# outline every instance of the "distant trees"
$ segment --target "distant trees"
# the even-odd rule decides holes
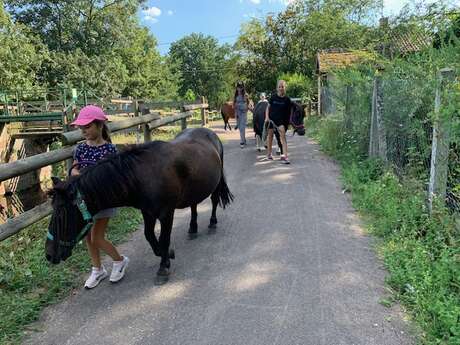
[[[294,2],[276,16],[270,15],[262,21],[254,19],[250,21],[242,27],[241,34],[236,45],[240,55],[239,68],[244,74],[252,88],[259,90],[271,90],[277,78],[284,73],[298,73],[309,76],[313,75],[315,66],[314,62],[316,54],[320,49],[338,48],[362,49],[372,44],[375,40],[375,27],[371,25],[375,22],[383,3],[379,0],[306,0]]]
[[[242,25],[235,45],[221,44],[211,36],[193,33],[178,40],[171,45],[168,56],[163,57],[158,52],[156,38],[138,22],[138,9],[146,4],[146,0],[0,0],[0,90],[39,85],[49,87],[61,86],[84,87],[94,90],[101,95],[129,95],[163,100],[206,96],[214,106],[232,97],[236,80],[243,80],[251,93],[273,90],[279,77],[287,78],[292,87],[289,92],[305,96],[314,88],[315,56],[318,51],[326,48],[373,49],[386,40],[385,31],[378,28],[377,21],[382,9],[382,0],[300,0],[292,2],[283,12],[260,19],[252,19]],[[420,6],[408,7],[391,22],[392,29],[402,31],[415,28],[420,32],[435,34],[434,46],[451,45],[458,43],[460,21],[458,11],[446,16],[447,8],[441,0],[422,11]]]
[[[184,97],[187,93],[191,91],[196,95],[206,96],[212,104],[217,104],[228,98],[228,88],[232,81],[227,79],[227,70],[232,69],[231,51],[229,46],[225,45],[219,46],[218,42],[214,37],[193,33],[173,43],[170,48],[169,54],[172,64],[173,71],[180,76],[179,87],[179,94]]]

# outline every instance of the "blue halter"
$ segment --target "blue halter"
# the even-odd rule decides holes
[[[84,220],[86,223],[84,227],[77,236],[76,239],[69,242],[60,240],[59,243],[62,246],[72,247],[82,239],[90,230],[93,224],[93,218],[89,211],[88,212],[87,206],[79,191],[77,189],[76,203],[78,208],[82,215]],[[47,238],[54,241],[54,236],[50,233],[48,228]]]

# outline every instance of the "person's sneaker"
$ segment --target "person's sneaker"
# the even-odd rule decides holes
[[[129,258],[125,256],[123,256],[123,260],[121,261],[114,261],[113,264],[112,270],[109,281],[113,283],[120,281],[123,277],[124,275],[129,262]]]
[[[84,287],[87,289],[91,289],[95,287],[99,284],[99,282],[106,278],[108,274],[104,267],[99,268],[93,267],[92,270],[90,277],[86,280]]]
[[[244,143],[240,143],[240,148],[244,148],[245,146],[245,144]]]
[[[284,156],[283,155],[280,159],[281,163],[284,164],[290,164],[290,162],[288,158]]]
[[[273,160],[273,158],[271,154],[268,154],[267,157],[268,160]]]

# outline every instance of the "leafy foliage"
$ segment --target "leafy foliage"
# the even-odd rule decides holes
[[[253,89],[260,91],[273,89],[278,76],[283,73],[299,73],[309,76],[314,74],[316,53],[321,49],[336,48],[362,49],[374,45],[378,32],[370,25],[376,16],[381,5],[380,1],[375,0],[335,1],[305,0],[292,2],[285,11],[276,16],[268,16],[263,23],[254,19],[244,25],[236,46],[241,58],[238,64],[238,69],[248,81],[249,86]]]
[[[156,47],[157,42],[147,29],[140,26],[137,17],[137,9],[144,1],[131,0],[109,1],[84,0],[80,1],[14,0],[7,0],[6,4],[16,21],[16,27],[27,27],[29,31],[41,39],[41,44],[31,46],[37,50],[42,45],[48,53],[41,56],[37,63],[36,76],[40,83],[50,87],[62,86],[92,89],[96,94],[106,96],[128,96],[160,99],[176,99],[178,78],[173,74],[167,60],[161,57]],[[23,39],[16,44],[26,51],[31,51]],[[26,62],[28,66],[35,66],[26,55],[19,63]],[[20,78],[13,77],[13,82],[17,85],[22,85]]]
[[[171,45],[169,53],[170,57],[173,62],[173,71],[181,76],[179,87],[179,94],[184,97],[189,89],[196,95],[204,96],[208,97],[211,103],[216,104],[222,101],[221,96],[222,92],[226,89],[226,85],[223,72],[228,68],[228,63],[227,59],[230,53],[229,46],[219,46],[217,40],[213,37],[193,33],[175,42]]]
[[[2,42],[0,49],[0,62],[0,89],[18,90],[21,87],[29,87],[36,84],[39,80],[37,74],[41,67],[44,59],[48,53],[46,47],[35,37],[34,37],[24,25],[13,23],[8,13],[4,11],[2,1],[0,1],[0,42]]]

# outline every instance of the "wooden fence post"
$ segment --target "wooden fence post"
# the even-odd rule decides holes
[[[379,157],[386,162],[387,158],[386,154],[387,152],[386,135],[384,126],[383,121],[383,84],[382,79],[379,72],[374,78],[373,88],[372,107],[371,123],[370,132],[369,153],[369,157]]]
[[[185,130],[187,127],[187,120],[188,119],[184,118],[182,119],[181,120],[181,130]],[[181,106],[181,111],[184,112],[186,111],[184,105]]]
[[[453,69],[446,68],[439,71],[438,76],[438,85],[436,89],[435,104],[435,119],[433,127],[433,133],[429,188],[428,195],[429,209],[431,214],[433,207],[433,203],[434,199],[445,200],[446,192],[448,168],[448,160],[450,140],[450,127],[452,114],[441,115],[440,111],[443,100],[441,96],[449,81],[453,80],[455,76]]]
[[[206,120],[206,110],[205,108],[201,108],[201,118],[202,126],[206,126],[207,121]],[[206,100],[204,96],[202,96],[201,99],[201,103],[204,104],[206,103]]]
[[[143,125],[144,135],[144,143],[150,142],[152,139],[151,134],[151,130],[149,124],[145,124]]]
[[[139,116],[140,115],[139,110],[139,103],[137,99],[134,99],[133,102],[133,114],[135,118]],[[139,144],[140,142],[140,133],[142,126],[141,124],[141,126],[137,126],[136,137],[136,143]]]
[[[144,143],[148,143],[148,142],[152,141],[152,132],[149,123],[144,123],[142,126],[142,127],[144,131]],[[141,115],[145,115],[149,113],[150,111],[151,110],[147,111],[147,107],[146,109],[144,102],[142,102],[142,106],[139,110],[139,111]]]
[[[63,126],[63,130],[64,132],[68,132],[72,129],[70,129],[70,124],[76,116],[75,117],[76,109],[75,105],[73,105],[72,108],[71,113],[73,118],[71,119],[70,119],[68,114],[69,110],[65,106],[63,109],[63,114],[62,118]],[[65,166],[66,172],[70,175],[72,167],[73,167],[74,158],[73,156],[71,157],[65,161]]]

